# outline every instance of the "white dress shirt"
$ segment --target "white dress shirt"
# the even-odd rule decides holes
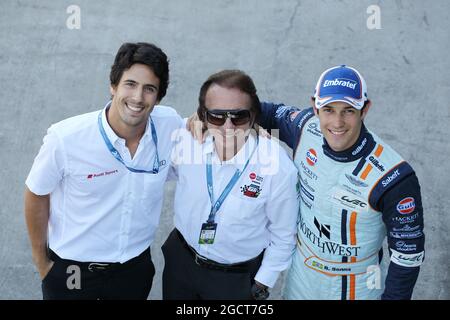
[[[270,287],[274,285],[280,272],[289,266],[295,245],[296,224],[298,211],[298,204],[296,193],[297,171],[292,161],[276,141],[260,137],[258,145],[248,165],[214,217],[217,227],[214,244],[199,244],[199,237],[202,224],[207,221],[211,208],[211,203],[207,189],[206,172],[206,161],[208,153],[212,154],[212,165],[214,196],[214,201],[219,197],[237,169],[242,170],[256,145],[256,140],[251,134],[245,144],[231,160],[221,162],[216,153],[213,140],[210,136],[203,145],[198,144],[185,129],[180,129],[177,143],[172,156],[172,174],[177,177],[177,184],[174,205],[174,223],[191,247],[195,249],[199,254],[217,262],[228,264],[246,261],[256,257],[265,249],[263,261],[255,279]]]
[[[117,150],[128,167],[152,171],[155,157],[155,147],[149,122],[133,158],[125,144],[125,140],[117,136],[109,125],[106,116],[105,109],[69,118],[53,125],[49,128],[43,144],[34,162],[26,182],[29,189],[37,195],[50,195],[50,209],[48,243],[50,248],[62,258],[80,261],[115,262],[124,262],[138,255],[151,245],[159,221],[162,205],[164,185],[168,171],[172,146],[172,133],[184,123],[174,109],[163,106],[156,106],[151,114],[157,133],[160,169],[158,174],[142,173],[134,173],[130,171],[112,155],[101,136],[98,124],[98,114],[102,113],[101,120],[106,134],[111,143]]]

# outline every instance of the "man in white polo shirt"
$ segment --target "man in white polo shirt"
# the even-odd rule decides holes
[[[231,299],[235,300],[266,299],[269,294],[268,288],[273,287],[281,272],[289,267],[295,246],[296,222],[299,207],[296,194],[297,170],[285,151],[274,141],[258,135],[252,128],[260,112],[260,103],[253,80],[241,70],[223,70],[212,75],[204,82],[200,90],[197,114],[210,134],[204,144],[197,143],[186,130],[180,130],[172,158],[173,173],[177,181],[174,203],[174,228],[162,248],[165,260],[163,275],[163,299],[174,300],[202,300]]]
[[[169,75],[167,57],[161,49],[149,43],[124,43],[119,50],[110,72],[110,89],[113,99],[101,110],[66,119],[50,127],[26,181],[25,202],[25,212],[32,249],[33,258],[42,279],[43,299],[146,299],[150,291],[154,274],[149,248],[159,221],[163,196],[163,187],[168,171],[168,161],[172,145],[171,132],[182,125],[182,120],[173,109],[157,105],[166,94]]]

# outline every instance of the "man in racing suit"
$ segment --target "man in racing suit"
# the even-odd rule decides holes
[[[358,71],[348,66],[338,66],[326,70],[319,78],[312,101],[313,107],[305,110],[280,104],[263,103],[260,123],[264,128],[279,129],[280,139],[288,144],[294,151],[294,161],[299,171],[297,191],[300,203],[300,212],[298,222],[297,248],[286,280],[285,299],[340,299],[344,300],[365,299],[410,299],[424,256],[423,216],[419,182],[411,166],[387,144],[365,127],[363,121],[372,103],[367,98],[366,83]],[[382,244],[387,234],[390,259],[387,274],[380,264],[382,257]]]

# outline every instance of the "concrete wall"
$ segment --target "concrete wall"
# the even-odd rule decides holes
[[[0,2],[0,191],[2,198],[0,209],[0,299],[41,299],[39,276],[33,266],[23,213],[23,197],[24,181],[49,125],[67,117],[101,108],[109,96],[108,85],[109,70],[118,47],[125,41],[143,41],[154,42],[165,50],[171,61],[171,83],[164,104],[173,106],[185,117],[195,110],[199,87],[209,74],[223,68],[241,68],[254,77],[261,99],[306,106],[318,76],[326,67],[344,63],[356,67],[365,75],[373,105],[366,124],[390,144],[413,165],[421,182],[426,225],[427,255],[414,294],[415,299],[450,299],[449,256],[449,221],[446,210],[450,205],[448,194],[450,145],[444,135],[450,123],[449,23],[450,2],[443,0],[395,0],[390,1],[362,0],[321,1],[311,0],[246,0],[204,0],[98,1],[6,0]],[[168,184],[162,222],[152,249],[158,270],[150,298],[161,298],[161,273],[163,262],[159,248],[171,227],[173,186]],[[367,7],[378,4],[381,11],[381,29],[370,30],[367,26]],[[69,14],[65,11],[73,3],[81,8],[81,29],[69,29],[66,24]],[[277,298],[283,281],[279,281],[272,297]]]

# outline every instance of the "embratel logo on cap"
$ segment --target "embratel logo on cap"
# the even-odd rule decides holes
[[[364,80],[357,70],[347,66],[343,65],[331,68],[323,72],[318,81],[314,95],[315,99],[315,107],[320,108],[330,103],[339,101],[347,103],[359,110],[361,110],[367,98],[367,88]]]
[[[306,158],[307,162],[310,166],[314,166],[316,163],[318,159],[317,158],[317,154],[315,150],[311,148],[311,149],[308,150],[306,154]]]
[[[333,80],[325,80],[324,84],[323,85],[324,88],[330,86],[340,86],[349,88],[355,90],[356,88],[357,82],[349,79],[339,78],[337,78]]]
[[[402,214],[408,214],[412,213],[415,209],[415,202],[414,198],[410,197],[407,197],[400,201],[397,205],[397,211]]]

